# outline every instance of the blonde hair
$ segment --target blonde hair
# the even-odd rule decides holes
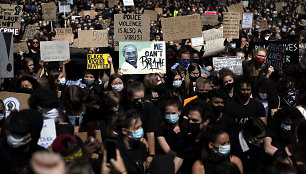
[[[251,77],[257,77],[259,73],[259,71],[262,69],[258,69],[265,66],[266,62],[264,63],[263,64],[261,67],[256,67],[256,61],[255,57],[258,53],[260,51],[266,52],[265,53],[267,57],[268,53],[268,52],[266,48],[262,47],[258,47],[255,51],[254,49],[253,56],[250,66],[250,73]]]

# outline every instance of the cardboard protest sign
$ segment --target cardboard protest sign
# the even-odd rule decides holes
[[[163,39],[166,41],[170,41],[182,39],[186,39],[200,37],[202,36],[202,31],[200,15],[189,15],[187,16],[180,16],[168,18],[161,18],[162,29],[163,33]]]
[[[242,26],[242,28],[252,28],[253,24],[253,13],[243,13]]]
[[[145,14],[149,15],[150,19],[150,21],[157,21],[157,14],[155,10],[144,10],[144,14]]]
[[[87,10],[85,11],[81,11],[80,14],[83,18],[84,17],[88,15],[90,16],[90,19],[95,19],[95,15],[96,17],[95,12],[94,10]]]
[[[110,25],[111,20],[110,19],[107,19],[99,21],[99,25],[100,23],[102,27],[102,29],[107,29]]]
[[[56,14],[57,8],[56,4],[52,3],[45,3],[43,4],[42,5],[42,11],[44,16],[44,20],[47,21],[56,21]]]
[[[242,59],[239,57],[236,56],[232,57],[214,57],[213,59],[213,63],[214,71],[217,72],[223,68],[227,68],[231,70],[236,74],[238,75],[242,75],[243,74],[242,63]]]
[[[19,93],[11,92],[1,91],[0,94],[0,98],[4,103],[4,105],[6,109],[6,117],[9,116],[10,112],[14,110],[20,111],[19,110],[27,109],[29,108],[28,101],[30,94]]]
[[[267,20],[260,20],[260,29],[263,30],[267,30],[268,28],[268,24]]]
[[[16,43],[12,44],[14,45],[14,53],[19,53],[20,51],[28,53],[29,52],[29,48],[28,47],[27,42],[19,42],[21,43]]]
[[[23,6],[18,5],[4,4],[0,4],[0,15],[22,15],[22,12]]]
[[[282,11],[283,9],[283,2],[275,2],[275,5],[276,11]]]
[[[124,7],[125,6],[134,6],[134,0],[123,0]]]
[[[110,69],[110,65],[108,61],[108,58],[109,54],[87,54],[87,69]]]
[[[69,3],[65,3],[58,1],[59,12],[62,13],[67,13],[71,12],[71,8]]]
[[[201,14],[201,21],[203,25],[210,25],[214,26],[218,24],[219,23],[218,18],[218,16],[216,15],[207,14],[203,14],[202,16]]]
[[[241,1],[243,7],[246,8],[248,7],[249,3],[249,1]]]
[[[108,31],[106,30],[82,30],[78,31],[78,42],[79,40],[78,47],[81,48],[100,47],[108,47]]]
[[[163,9],[161,8],[155,8],[155,12],[158,14],[163,14]]]
[[[39,30],[38,32],[37,27],[36,25],[27,25],[25,29],[25,32],[23,36],[23,40],[30,39],[28,40],[32,40],[38,33],[39,35]]]
[[[242,14],[243,12],[244,14],[244,9],[242,5],[242,3],[237,3],[239,4],[232,5],[228,7],[228,12],[233,12]]]
[[[223,51],[224,51],[225,47],[224,44],[223,31],[223,27],[222,27],[218,29],[212,29],[204,31],[203,32],[205,42],[206,42],[204,47],[204,51],[205,51],[203,56],[205,57],[217,54]]]
[[[40,41],[40,50],[41,60],[48,61],[63,61],[69,59],[70,57],[69,41],[65,41]]]
[[[74,39],[74,34],[68,34],[64,35],[56,35],[54,38],[54,40],[65,40],[69,41],[69,44],[73,43]]]
[[[3,28],[10,28],[19,29],[20,27],[21,16],[19,15],[1,15],[0,13],[0,27]]]
[[[224,28],[223,31],[223,36],[224,38],[228,38],[230,37],[234,39],[239,39],[239,35],[240,19],[241,21],[240,15],[241,17],[240,13],[229,12],[225,12],[224,14],[223,23]]]
[[[196,38],[191,38],[192,47],[204,46],[204,41],[203,37],[200,37]]]
[[[120,67],[123,74],[145,74],[161,72],[164,73],[166,72],[166,46],[164,41],[154,42],[146,42],[142,41],[144,42],[120,42],[119,45],[119,67]]]
[[[105,4],[101,3],[97,3],[96,5],[96,9],[104,9],[105,8]]]
[[[269,54],[267,56],[267,62],[268,66],[273,66],[275,70],[280,70],[282,67],[283,63],[292,64],[298,64],[299,62],[299,47],[298,40],[285,40],[283,41],[276,41],[258,42],[254,43],[254,48],[256,49],[259,47],[263,47],[267,49]]]
[[[40,137],[38,141],[38,145],[47,149],[48,149],[49,146],[52,145],[53,141],[56,139],[56,135],[55,120],[53,119],[46,119],[48,120],[44,120],[43,126],[40,135]]]
[[[13,78],[14,76],[14,60],[13,53],[14,49],[13,44],[13,34],[11,33],[0,33],[0,78]]]
[[[109,8],[111,8],[115,5],[118,5],[118,0],[108,0],[108,4]]]
[[[61,35],[74,34],[72,32],[72,28],[55,28],[56,35]]]
[[[299,14],[305,14],[306,13],[305,10],[304,6],[300,5],[297,9]]]
[[[114,25],[115,45],[115,50],[119,52],[119,42],[124,41],[150,41],[150,20],[148,15],[142,14],[115,14],[114,17]]]
[[[204,15],[205,14],[212,15],[217,15],[217,12],[215,11],[205,11]]]

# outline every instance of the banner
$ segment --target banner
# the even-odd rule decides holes
[[[162,73],[166,73],[166,46],[164,41],[160,41],[158,42],[120,42],[119,45],[119,67],[120,67],[123,74],[143,74],[156,73],[160,72]]]
[[[56,16],[57,6],[53,3],[46,3],[42,4],[42,11],[44,16],[44,20],[47,21],[56,21]]]
[[[255,50],[259,47],[263,47],[267,49],[268,51],[267,62],[268,66],[273,66],[275,70],[280,70],[282,67],[283,63],[292,64],[298,64],[299,62],[299,44],[298,40],[287,40],[283,41],[277,41],[259,42],[255,42],[254,45]]]
[[[168,18],[161,18],[162,29],[163,33],[163,40],[168,41],[172,41],[176,40],[194,38],[203,36],[202,35],[202,29],[200,15],[190,15],[188,16],[180,16]]]
[[[243,13],[242,26],[242,28],[252,28],[253,24],[253,13]]]
[[[11,111],[15,110],[19,111],[20,110],[27,109],[29,108],[28,101],[30,94],[19,93],[11,92],[1,91],[0,94],[0,99],[4,102],[4,106],[6,110],[6,117],[9,116]]]
[[[119,42],[124,41],[150,41],[150,20],[148,15],[140,14],[115,14],[114,17],[114,26],[115,46],[115,50],[119,52]]]
[[[22,42],[18,43],[13,43],[14,47],[14,52],[12,53],[19,53],[20,51],[28,53],[29,52],[29,48],[28,47],[27,42]]]
[[[43,126],[41,131],[39,140],[38,141],[38,145],[47,149],[48,149],[49,146],[52,145],[53,142],[56,138],[56,132],[55,123],[54,119],[46,119],[48,120],[44,120]]]
[[[0,33],[0,78],[13,78],[14,76],[14,60],[13,53],[14,49],[13,44],[13,34],[11,33]]]
[[[69,43],[68,41],[40,41],[40,50],[41,60],[48,61],[64,61],[70,58],[70,54]]]
[[[38,26],[34,25],[27,25],[25,28],[25,32],[23,36],[23,40],[27,40],[26,39],[30,40],[34,39],[34,38],[38,33],[39,35],[39,31],[37,29]]]
[[[63,35],[74,34],[72,32],[72,28],[55,28],[56,35]]]
[[[99,47],[108,47],[108,30],[81,30],[79,31],[78,32],[78,48],[82,48]]]
[[[249,3],[249,1],[241,1],[243,7],[246,8],[248,7]]]
[[[243,73],[242,64],[242,60],[241,58],[236,56],[231,56],[233,57],[214,57],[213,59],[213,63],[214,71],[217,72],[223,68],[227,68],[231,70],[236,74],[238,75],[242,75]]]
[[[212,29],[204,31],[203,32],[205,42],[204,51],[204,57],[215,55],[219,53],[224,51],[225,48],[224,43],[225,39],[223,37],[223,27],[222,27],[218,29]]]
[[[201,21],[203,25],[210,25],[214,26],[218,24],[219,23],[218,19],[218,15],[204,14],[202,15],[201,16]]]
[[[87,69],[110,69],[110,65],[108,61],[108,58],[109,54],[87,54]]]
[[[240,13],[226,12],[224,12],[223,25],[224,27],[223,32],[223,36],[224,38],[228,38],[231,37],[233,39],[239,39],[239,30],[241,17]]]
[[[123,0],[124,7],[125,6],[134,6],[134,1],[132,0]]]

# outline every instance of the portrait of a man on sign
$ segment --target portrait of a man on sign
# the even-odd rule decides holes
[[[138,55],[136,46],[132,44],[128,44],[124,46],[122,50],[123,56],[125,59],[125,61],[122,66],[124,69],[124,67],[128,67],[133,66],[131,67],[137,68],[137,61]]]

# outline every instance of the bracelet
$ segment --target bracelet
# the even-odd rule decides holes
[[[155,158],[155,154],[149,154],[148,156],[153,158],[154,156]]]

